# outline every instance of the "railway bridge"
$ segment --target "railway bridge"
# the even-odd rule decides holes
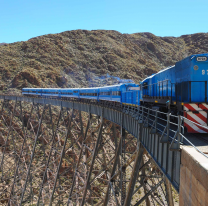
[[[116,205],[178,205],[178,201],[172,198],[180,192],[180,205],[194,205],[198,204],[207,205],[207,174],[208,160],[206,155],[189,146],[182,146],[184,142],[191,143],[184,137],[183,117],[164,113],[140,106],[134,107],[127,105],[122,107],[99,105],[92,103],[20,96],[0,95],[0,201],[0,205]]]

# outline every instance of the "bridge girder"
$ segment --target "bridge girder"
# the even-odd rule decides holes
[[[147,134],[142,132],[144,124],[140,124],[137,139],[130,134],[122,127],[123,121],[129,121],[122,116],[120,126],[114,123],[109,121],[103,117],[103,109],[101,115],[92,114],[90,110],[87,112],[82,112],[73,108],[69,109],[65,107],[37,104],[18,101],[8,101],[6,100],[1,102],[0,121],[0,147],[1,151],[0,162],[0,200],[3,205],[117,205],[142,205],[140,204],[152,205],[153,203],[161,205],[172,205],[171,185],[161,171],[157,167],[153,160],[139,140]]]

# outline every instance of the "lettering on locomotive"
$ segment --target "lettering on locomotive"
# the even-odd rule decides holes
[[[207,57],[205,57],[199,56],[198,58],[197,56],[197,61],[207,61]]]

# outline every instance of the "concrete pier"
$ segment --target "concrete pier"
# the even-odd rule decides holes
[[[207,206],[208,204],[208,158],[207,158],[198,152],[192,147],[187,146],[183,146],[182,149],[181,159],[180,178],[179,202],[179,206],[199,206],[197,205],[203,206]]]

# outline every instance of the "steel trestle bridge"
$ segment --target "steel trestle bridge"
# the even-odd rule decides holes
[[[180,184],[180,160],[181,156],[180,147],[183,141],[183,117],[164,113],[140,106],[134,107],[130,105],[119,107],[112,105],[99,105],[92,103],[20,96],[0,95],[1,102],[0,121],[0,205],[118,205],[173,205],[172,185],[178,193]]]

